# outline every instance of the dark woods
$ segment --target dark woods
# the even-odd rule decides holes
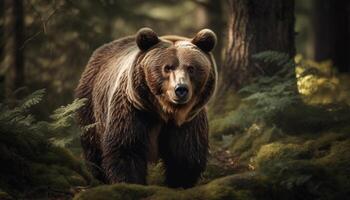
[[[153,0],[149,1],[133,0],[112,0],[84,1],[62,0],[5,0],[0,2],[0,57],[0,199],[94,199],[98,197],[102,199],[118,198],[125,199],[346,199],[350,192],[349,176],[350,162],[350,113],[350,2],[346,0],[316,0],[312,1],[292,0],[272,0],[268,1],[250,0]],[[219,80],[216,96],[210,103],[209,107],[211,155],[201,181],[193,188],[185,190],[174,190],[164,187],[162,162],[150,167],[147,178],[148,186],[121,184],[97,187],[102,184],[91,177],[81,157],[80,134],[83,130],[76,126],[74,113],[83,105],[85,100],[74,100],[73,91],[86,64],[93,51],[103,44],[127,35],[134,35],[138,29],[145,26],[150,27],[160,35],[173,34],[191,37],[202,28],[210,28],[218,35],[218,42],[214,52],[218,64]],[[95,124],[91,124],[83,129],[89,130]]]

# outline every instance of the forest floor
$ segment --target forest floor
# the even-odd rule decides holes
[[[344,199],[349,195],[350,189],[350,152],[350,138],[348,133],[327,132],[311,136],[307,134],[295,136],[280,135],[278,131],[269,129],[261,130],[254,129],[247,132],[243,135],[237,136],[232,143],[225,148],[212,149],[211,157],[202,179],[198,185],[190,189],[172,189],[162,186],[159,168],[150,172],[149,186],[144,186],[128,184],[122,184],[99,186],[79,193],[74,197],[79,200],[96,199],[210,199],[291,199]],[[236,152],[243,156],[238,157]]]

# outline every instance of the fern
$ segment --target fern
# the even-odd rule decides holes
[[[66,105],[68,106],[63,106],[55,110],[51,116],[49,117],[53,120],[52,121],[49,125],[52,130],[53,130],[52,133],[55,133],[50,135],[50,141],[54,144],[58,146],[65,147],[74,141],[79,139],[80,134],[78,134],[81,130],[76,126],[75,121],[75,116],[74,116],[77,110],[79,109],[84,105],[85,99],[77,99],[72,102],[73,103]]]
[[[262,76],[258,77],[250,84],[242,88],[239,92],[241,99],[241,103],[238,108],[226,114],[212,123],[216,129],[214,135],[228,134],[233,132],[232,130],[242,131],[255,123],[260,122],[269,126],[275,126],[286,131],[313,131],[315,132],[348,123],[350,116],[346,110],[350,110],[346,104],[338,103],[328,105],[316,106],[305,103],[305,99],[299,85],[299,92],[297,82],[304,78],[305,74],[302,76],[296,76],[296,69],[293,63],[293,59],[289,58],[287,54],[270,51],[256,54],[254,58],[274,65],[279,64],[280,70],[272,76]],[[329,87],[328,89],[336,92],[339,90],[334,90],[332,84],[325,84],[321,87]],[[311,87],[316,88],[313,84]],[[327,70],[330,72],[333,70]]]
[[[24,195],[27,191],[32,191],[36,188],[47,188],[47,190],[58,188],[69,191],[69,187],[77,184],[76,180],[79,179],[78,184],[83,184],[88,176],[85,170],[81,168],[81,163],[67,150],[56,146],[65,146],[61,143],[67,143],[71,142],[70,136],[64,134],[79,135],[74,127],[73,118],[74,112],[83,105],[84,100],[76,100],[67,106],[57,109],[52,116],[52,121],[37,121],[33,115],[29,113],[29,109],[40,102],[44,95],[44,90],[39,90],[24,98],[16,101],[17,105],[11,107],[4,103],[0,103],[0,178],[0,188],[17,199],[27,199]],[[49,192],[44,190],[37,191],[46,193]],[[60,136],[59,140],[54,139]]]
[[[273,51],[267,51],[254,55],[253,58],[260,60],[264,62],[278,65],[281,69],[273,76],[263,76],[259,77],[251,84],[247,86],[242,88],[239,92],[243,97],[242,102],[249,106],[240,109],[249,109],[250,112],[243,112],[246,113],[251,113],[252,117],[249,117],[254,121],[263,121],[272,122],[276,115],[284,110],[288,107],[299,101],[299,98],[296,89],[296,82],[294,72],[293,64],[293,60],[286,54]]]
[[[74,120],[74,115],[76,111],[84,105],[85,99],[77,99],[72,102],[73,103],[66,105],[68,106],[63,106],[55,110],[53,114],[49,117],[54,121],[51,124],[51,125],[54,129],[64,127],[69,127],[72,123],[73,118]]]
[[[288,54],[276,51],[266,51],[255,54],[251,57],[254,59],[258,59],[256,60],[262,61],[268,64],[276,64],[277,66],[288,67],[292,67],[294,66],[294,62],[293,61]]]
[[[45,89],[41,89],[34,92],[28,96],[23,99],[20,104],[22,105],[19,108],[22,110],[26,110],[39,103],[42,99],[45,93]]]

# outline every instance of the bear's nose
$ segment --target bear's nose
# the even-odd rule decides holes
[[[188,86],[184,84],[179,84],[175,86],[175,93],[178,98],[183,99],[187,96],[188,92]]]

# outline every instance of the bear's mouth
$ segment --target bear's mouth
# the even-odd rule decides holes
[[[168,98],[167,99],[169,100],[171,104],[178,105],[178,106],[187,104],[189,102],[190,98],[189,96],[183,98],[179,98],[175,95],[172,94],[172,92],[168,92],[168,96],[167,94]]]
[[[170,98],[171,103],[175,104],[176,105],[183,105],[189,102],[189,98],[185,98],[181,99],[177,98]]]

